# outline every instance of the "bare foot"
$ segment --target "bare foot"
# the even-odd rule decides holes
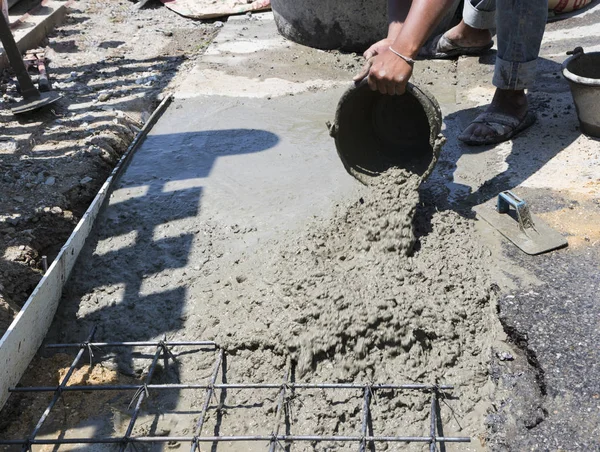
[[[524,90],[507,90],[497,89],[490,105],[486,111],[488,113],[499,113],[514,118],[519,122],[524,120],[527,115],[528,109],[528,101]],[[479,141],[490,139],[498,135],[498,130],[484,123],[474,122],[469,125],[459,137],[460,140],[468,142]]]
[[[479,47],[484,46],[491,42],[492,36],[490,30],[473,28],[461,21],[460,23],[446,32],[445,37],[460,47]]]

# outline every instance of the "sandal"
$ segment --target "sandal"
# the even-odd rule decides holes
[[[419,57],[431,59],[443,59],[452,58],[464,55],[467,56],[477,56],[483,54],[493,46],[493,41],[490,42],[483,46],[467,47],[462,47],[453,41],[447,38],[444,33],[433,39],[429,44],[424,47],[419,54]]]
[[[495,135],[487,137],[473,137],[470,133],[467,137],[464,132],[458,136],[458,139],[468,145],[488,145],[497,144],[508,140],[529,127],[536,122],[536,115],[529,110],[523,119],[518,118],[513,116],[498,112],[485,112],[479,115],[471,124],[484,124],[495,132]]]

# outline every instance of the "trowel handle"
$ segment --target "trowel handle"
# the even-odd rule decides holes
[[[25,99],[35,97],[39,97],[40,93],[34,85],[30,78],[17,45],[11,32],[10,27],[3,14],[0,13],[0,40],[4,48],[10,64],[15,72],[20,85],[21,93]]]
[[[521,211],[524,206],[526,206],[526,202],[520,198],[510,191],[505,191],[498,194],[497,209],[499,213],[508,213],[510,206],[514,207],[517,211]]]

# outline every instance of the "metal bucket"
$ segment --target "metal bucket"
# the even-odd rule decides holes
[[[363,183],[368,184],[370,180],[391,167],[401,167],[421,176],[423,180],[430,174],[438,159],[444,139],[440,134],[442,123],[442,116],[440,108],[434,97],[423,89],[409,83],[405,94],[401,96],[384,95],[371,90],[365,79],[362,82],[348,89],[339,101],[334,122],[330,127],[330,134],[334,138],[338,154],[348,172]]]
[[[600,137],[600,52],[594,52],[586,54],[581,47],[578,47],[571,52],[568,52],[571,56],[564,62],[562,72],[565,78],[568,80],[580,123],[582,132],[593,137]]]

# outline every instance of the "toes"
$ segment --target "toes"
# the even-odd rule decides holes
[[[480,141],[485,140],[491,138],[495,136],[495,132],[492,128],[488,127],[484,124],[478,123],[472,123],[460,134],[458,138],[462,141]]]
[[[478,124],[471,124],[457,137],[462,141],[471,141],[475,140],[479,137],[478,134]]]
[[[488,127],[483,124],[476,124],[475,130],[474,130],[473,134],[478,138],[482,139],[486,139],[491,137],[494,136],[494,130]]]

